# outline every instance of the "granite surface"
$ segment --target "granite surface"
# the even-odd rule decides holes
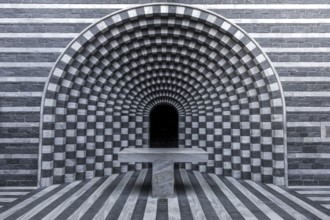
[[[152,162],[160,160],[169,160],[175,162],[207,162],[208,158],[208,153],[202,149],[198,148],[175,148],[177,149],[169,148],[126,148],[118,153],[118,160],[121,162]]]
[[[168,197],[173,196],[174,192],[174,162],[207,162],[208,158],[208,153],[200,148],[195,149],[191,148],[175,148],[177,149],[169,148],[126,148],[118,153],[118,160],[121,162],[152,162],[152,195],[157,198]]]

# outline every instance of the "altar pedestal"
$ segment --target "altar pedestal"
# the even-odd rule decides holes
[[[171,197],[174,193],[174,162],[190,162],[194,163],[203,162],[207,162],[208,158],[208,153],[200,148],[126,148],[118,153],[118,160],[121,162],[149,162],[153,164],[152,173],[152,195],[155,197]]]

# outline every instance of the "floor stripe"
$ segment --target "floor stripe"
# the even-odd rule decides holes
[[[326,112],[330,111],[330,107],[312,107],[296,106],[287,106],[287,112]]]
[[[151,192],[152,194],[151,189],[147,200],[144,216],[143,219],[145,220],[156,219],[157,211],[157,198],[153,197],[152,198]]]
[[[319,210],[330,216],[330,210],[328,210],[322,206],[323,203],[330,204],[330,201],[326,202],[315,201],[315,202],[309,199],[307,194],[300,194],[295,191],[295,190],[284,188],[284,190],[289,192],[289,193],[303,201],[308,204],[312,206],[318,210]],[[312,194],[310,195],[313,196],[325,196],[329,197],[329,194],[320,195]],[[308,191],[308,188],[304,190]],[[326,190],[330,190],[330,189],[323,189]],[[319,189],[315,189],[316,191]],[[311,191],[315,190],[313,189],[314,190],[309,190]]]
[[[133,188],[128,198],[127,199],[125,204],[118,219],[121,220],[127,219],[131,219],[134,209],[135,206],[137,202],[140,192],[142,186],[147,173],[147,170],[145,169],[141,171],[139,176],[133,187]]]
[[[135,206],[134,211],[133,209],[132,219],[139,219],[139,220],[143,219],[146,208],[148,198],[150,194],[151,190],[152,175],[152,171],[150,170],[148,170],[148,171],[141,189],[140,194]]]
[[[253,181],[247,180],[246,183],[247,183],[262,194],[273,202],[293,217],[298,220],[307,220],[309,219],[294,209],[290,206],[289,206],[284,202],[280,199],[263,188]]]
[[[100,178],[94,178],[86,183],[86,184],[73,194],[50,212],[42,219],[45,220],[49,220],[54,219],[68,207],[77,199],[88,189],[98,181],[99,181]]]
[[[90,195],[88,199],[84,201],[84,203],[74,212],[71,215],[68,219],[72,220],[79,219],[90,207],[96,200],[104,191],[111,183],[117,176],[118,175],[112,175],[99,187],[98,187],[96,191],[91,195]]]
[[[186,188],[178,171],[174,172],[176,184],[175,185],[175,189],[177,193],[179,203],[180,215],[181,219],[193,219],[193,214],[192,212],[196,210],[191,210],[188,200],[187,195]]]
[[[243,194],[248,198],[249,198],[251,202],[252,202],[266,215],[271,219],[275,219],[278,220],[283,219],[269,207],[258,198],[249,191],[241,184],[238,181],[231,177],[227,177],[228,180]]]
[[[27,213],[32,209],[33,209],[37,206],[41,204],[46,200],[51,197],[55,195],[58,195],[58,192],[62,191],[68,184],[61,184],[55,189],[43,196],[34,201],[25,207],[19,210],[12,215],[6,220],[10,220],[12,219],[16,220],[19,219],[19,218]]]
[[[225,208],[212,191],[212,190],[208,184],[200,173],[196,171],[193,172],[199,183],[204,190],[204,192],[206,195],[216,213],[219,219],[225,220],[229,220],[232,219],[231,217]]]
[[[60,185],[53,185],[49,187],[48,187],[36,194],[29,198],[25,200],[13,207],[0,214],[0,219],[4,219],[8,217],[19,210],[25,207],[37,199],[43,196],[49,192],[57,188]]]
[[[32,218],[35,215],[41,210],[43,209],[53,202],[61,196],[67,192],[80,183],[80,181],[76,181],[71,183],[58,192],[47,199],[43,201],[43,202],[36,206],[28,212],[21,216],[18,220],[24,220]]]
[[[42,219],[48,214],[58,207],[59,206],[75,193],[79,190],[89,182],[89,180],[85,181],[77,181],[81,183],[79,183],[66,192],[61,194],[59,198],[52,202],[35,215],[34,215],[32,219]],[[67,185],[69,184],[64,184]],[[96,179],[98,179],[97,177]],[[57,194],[59,194],[58,192]]]
[[[319,202],[326,201],[330,201],[330,197],[308,197],[310,200],[315,201],[321,201]]]
[[[200,220],[207,219],[201,205],[194,189],[192,188],[194,187],[187,187],[186,189],[186,193],[191,210],[193,210],[193,218],[197,220]],[[184,170],[180,169],[180,173],[182,180],[183,184],[186,186],[190,186],[192,185],[190,181],[186,170]]]
[[[14,201],[10,203],[4,204],[0,204],[2,207],[2,209],[0,209],[0,213],[4,212],[19,204],[23,201],[29,198],[30,198],[44,189],[40,188],[37,188],[39,189],[32,190],[27,193],[27,194],[19,196],[16,196],[17,199]],[[17,190],[20,191],[22,190]],[[7,196],[2,196],[5,197]],[[22,191],[23,193],[23,190]]]
[[[228,188],[245,206],[248,210],[250,210],[257,219],[269,219],[262,211],[262,210],[253,203],[246,195],[242,193],[226,178],[220,178],[218,177]]]
[[[117,174],[107,177],[99,177],[83,182],[74,182],[70,184],[55,185],[47,188],[41,188],[28,192],[33,189],[18,188],[13,190],[0,189],[1,198],[18,198],[14,202],[0,203],[0,219],[31,219],[56,220],[68,219],[75,212],[84,212],[79,216],[75,215],[75,218],[83,220],[98,219],[175,219],[236,219],[280,219],[290,220],[297,219],[318,219],[325,216],[329,219],[330,209],[330,201],[318,201],[329,197],[330,187],[313,188],[309,187],[287,188],[280,188],[272,184],[267,185],[246,180],[239,180],[228,177],[219,177],[213,174],[203,174],[197,171],[175,170],[175,195],[169,198],[152,198],[151,193],[151,170],[144,169],[140,171]],[[24,205],[32,196],[37,198]],[[253,215],[248,215],[243,209],[248,209]],[[40,196],[45,189],[50,191]],[[28,193],[20,196],[20,192]],[[13,208],[17,210],[9,214]],[[109,179],[113,179],[109,184]],[[281,191],[276,191],[273,187]],[[234,200],[239,199],[239,203]],[[8,216],[3,218],[3,214]],[[200,217],[201,212],[204,216]],[[311,197],[314,201],[307,197]]]
[[[118,219],[121,214],[121,210],[122,211],[125,204],[126,203],[129,196],[136,181],[137,181],[138,175],[140,178],[141,171],[136,171],[138,172],[134,172],[132,177],[124,188],[121,194],[117,199],[114,204],[112,209],[110,211],[106,218],[106,219],[110,220],[114,219]],[[93,219],[97,220],[96,218]]]
[[[259,199],[268,206],[276,213],[281,216],[281,218],[285,219],[286,220],[294,220],[295,218],[293,217],[284,210],[279,206],[275,203],[269,198],[250,185],[244,180],[245,181],[240,181],[241,185],[243,186]]]
[[[268,186],[274,190],[281,194],[292,201],[298,204],[321,219],[325,220],[329,220],[329,216],[303,201],[296,197],[291,194],[288,193],[282,189],[272,184],[267,184],[267,186]]]
[[[211,178],[209,174],[208,174],[203,175],[203,176],[209,185],[212,190],[214,195],[217,197],[220,202],[225,208],[228,213],[233,219],[238,220],[244,219],[243,217],[238,210],[232,203],[229,199],[219,187],[217,183]]]
[[[4,186],[0,187],[0,190],[33,190],[39,188],[35,186],[16,186],[18,187],[14,186],[9,186],[5,187],[7,186],[3,187]]]
[[[168,200],[165,198],[158,198],[157,205],[157,213],[156,220],[167,220],[168,218]]]
[[[330,189],[330,186],[287,186],[287,188],[294,189],[305,189],[309,190],[314,189],[318,190],[321,189]]]
[[[80,208],[81,205],[89,199],[91,195],[95,193],[98,189],[98,188],[102,186],[103,188],[103,184],[108,180],[108,177],[104,177],[106,178],[102,178],[95,184],[88,189],[76,200],[68,207],[61,213],[59,215],[56,219],[58,220],[67,219],[71,216],[73,212]]]
[[[328,209],[330,209],[330,204],[323,204],[321,205]]]
[[[232,203],[234,205],[244,218],[253,219],[257,219],[249,209],[247,209],[247,208],[229,189],[215,174],[209,174],[211,178],[215,181],[219,188],[223,191],[226,196]]]
[[[0,198],[0,202],[3,203],[9,203],[14,201],[18,198],[11,198],[5,197],[7,198]]]
[[[116,187],[113,192],[109,195],[107,200],[104,203],[96,214],[93,219],[105,219],[110,211],[111,210],[124,189],[128,182],[131,178],[133,174],[133,172],[128,172],[123,178],[120,182]]]
[[[0,195],[3,196],[14,196],[21,195],[25,195],[30,192],[0,192]]]
[[[330,194],[330,190],[328,191],[296,191],[297,193],[302,194],[324,194],[322,195],[326,194]]]
[[[173,197],[169,197],[168,200],[168,218],[172,220],[181,220],[179,204],[177,193],[175,192]]]
[[[189,178],[191,185],[191,186],[194,190],[197,197],[202,208],[203,213],[204,212],[206,219],[218,219],[218,216],[210,201],[206,195],[203,188],[202,187],[199,183],[199,182],[193,172],[189,171],[188,172],[184,170],[182,170],[186,172]]]

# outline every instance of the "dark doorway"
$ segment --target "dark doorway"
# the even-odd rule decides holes
[[[175,108],[169,105],[165,104],[160,104],[153,108],[150,114],[150,148],[178,148],[178,114]]]

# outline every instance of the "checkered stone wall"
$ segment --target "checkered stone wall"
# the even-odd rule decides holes
[[[119,163],[117,153],[125,147],[136,148],[149,147],[149,112],[157,104],[166,103],[175,107],[179,114],[179,147],[195,148],[200,147],[209,153],[208,163],[190,164],[180,164],[181,167],[228,176],[285,185],[285,107],[281,85],[276,72],[269,60],[255,41],[241,29],[227,20],[211,12],[180,4],[149,4],[116,12],[102,19],[88,28],[70,44],[60,57],[51,71],[42,102],[40,158],[40,186],[85,179],[147,167],[144,163]]]

